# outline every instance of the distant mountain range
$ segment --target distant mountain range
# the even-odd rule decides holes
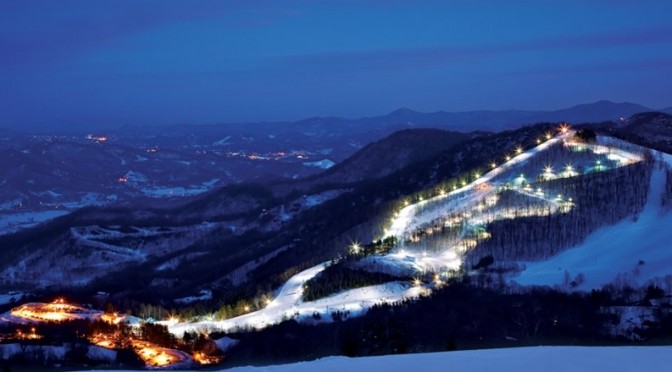
[[[119,128],[95,131],[117,133],[122,135],[131,133],[135,136],[142,134],[155,134],[167,131],[190,133],[208,131],[214,132],[224,131],[237,135],[256,135],[260,134],[285,135],[298,135],[310,137],[348,137],[366,135],[368,141],[382,138],[397,130],[421,127],[430,127],[456,131],[470,132],[475,130],[498,131],[517,128],[523,125],[544,122],[553,122],[566,121],[574,124],[580,123],[623,120],[636,113],[654,111],[672,113],[672,107],[654,109],[633,103],[625,102],[618,103],[606,100],[602,100],[593,103],[581,104],[567,108],[549,111],[537,110],[484,110],[457,112],[440,111],[428,113],[420,112],[404,107],[383,115],[351,119],[338,117],[313,117],[295,121],[224,123],[201,125],[167,125],[163,126],[125,125]],[[72,126],[68,129],[45,128],[41,132],[71,132],[89,131],[93,129],[82,127],[78,129]],[[8,129],[0,128],[0,135],[9,133]],[[33,128],[13,130],[40,132]]]
[[[431,113],[421,113],[405,108],[394,111],[386,115],[362,119],[358,120],[370,123],[383,122],[421,126],[436,126],[459,131],[513,129],[525,124],[566,121],[572,123],[581,123],[607,121],[618,121],[627,118],[636,113],[651,111],[656,111],[641,105],[627,102],[619,103],[604,100],[587,104],[581,104],[568,108],[552,111],[535,111],[515,110],[493,111],[448,112],[442,111]],[[658,111],[670,112],[672,107]]]

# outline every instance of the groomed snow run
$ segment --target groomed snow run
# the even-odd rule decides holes
[[[563,347],[535,347],[477,350],[434,353],[396,355],[357,358],[337,357],[329,357],[313,361],[281,365],[257,367],[239,367],[220,371],[240,372],[257,371],[280,372],[311,372],[315,371],[326,372],[384,371],[388,372],[405,371],[452,371],[489,372],[493,371],[508,372],[536,371],[553,372],[594,372],[599,371],[620,372],[667,371],[672,363],[672,346],[656,347]]]
[[[467,200],[460,200],[458,203],[463,205],[470,201],[478,200],[479,194],[475,192],[479,185],[492,181],[492,179],[515,166],[520,165],[524,163],[539,153],[546,150],[557,143],[571,136],[573,132],[557,137],[548,140],[515,156],[503,164],[491,170],[472,182],[460,188],[432,198],[409,205],[400,210],[392,223],[390,228],[386,231],[385,237],[395,236],[402,237],[406,232],[411,231],[421,225],[439,217],[441,213],[427,214],[421,219],[417,218],[416,214],[420,207],[435,201],[459,194],[465,194],[469,196]]]
[[[236,317],[220,321],[181,322],[173,321],[162,321],[157,323],[166,325],[170,332],[181,337],[185,331],[208,332],[219,330],[224,331],[229,331],[237,329],[260,329],[283,321],[291,318],[300,319],[310,319],[316,312],[325,321],[330,321],[332,312],[348,312],[351,316],[360,315],[375,304],[395,302],[407,298],[413,298],[427,292],[426,288],[419,286],[413,286],[409,283],[395,282],[343,291],[328,297],[305,303],[302,298],[304,284],[325,269],[325,264],[320,264],[297,274],[290,278],[283,286],[276,297],[262,309]]]
[[[672,242],[669,229],[672,224],[672,211],[663,212],[661,208],[661,198],[665,183],[665,175],[663,170],[656,166],[652,174],[649,193],[645,207],[636,220],[627,218],[614,225],[604,227],[591,234],[584,242],[545,261],[526,263],[526,270],[513,280],[522,285],[563,285],[566,270],[571,281],[580,273],[584,274],[585,282],[577,287],[578,290],[589,290],[610,283],[620,274],[625,274],[628,280],[636,283],[643,284],[650,279],[672,274]],[[657,154],[656,157],[662,156],[668,164],[672,165],[672,156]]]

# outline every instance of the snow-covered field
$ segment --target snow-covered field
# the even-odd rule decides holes
[[[619,372],[668,371],[672,362],[672,346],[662,347],[536,347],[478,350],[415,354],[394,355],[356,358],[338,357],[329,357],[312,361],[281,365],[257,367],[239,367],[220,371],[242,372],[255,371],[282,372],[286,371],[305,372],[319,371],[324,372],[385,371],[389,372],[404,371],[469,371],[473,372],[486,371],[518,372],[527,371],[562,372],[568,371],[577,372],[591,372],[602,371]]]

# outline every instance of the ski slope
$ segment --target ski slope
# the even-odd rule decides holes
[[[303,271],[290,278],[280,289],[275,298],[262,309],[236,317],[220,321],[212,320],[205,320],[197,322],[181,322],[177,320],[161,321],[160,324],[166,325],[171,333],[182,337],[185,331],[192,332],[228,331],[238,329],[259,329],[291,318],[308,319],[317,313],[323,320],[328,321],[331,313],[338,311],[347,312],[351,315],[358,315],[374,305],[385,302],[394,302],[408,298],[413,298],[430,291],[426,286],[414,286],[409,283],[394,282],[344,291],[316,301],[305,302],[301,299],[304,284],[325,269],[325,262]],[[572,134],[568,134],[564,136],[553,138],[529,150],[518,155],[469,184],[448,194],[410,205],[401,210],[387,235],[400,235],[424,221],[413,218],[417,209],[424,204],[449,196],[463,194],[470,196],[458,201],[461,205],[467,200],[478,200],[483,194],[477,187],[512,167],[525,161],[536,154]],[[425,263],[433,262],[437,265],[444,265],[445,261],[450,260],[456,269],[461,262],[453,252],[448,252],[446,257],[424,257]],[[425,266],[416,265],[420,270]]]
[[[190,332],[195,331],[211,332],[216,330],[227,331],[238,329],[260,329],[270,325],[276,324],[290,318],[301,319],[310,319],[316,312],[324,321],[329,321],[333,312],[347,312],[351,315],[358,315],[376,304],[388,302],[394,302],[407,298],[413,298],[427,292],[426,288],[416,286],[403,282],[393,282],[380,285],[359,288],[338,293],[331,296],[307,303],[302,300],[303,287],[306,282],[321,272],[325,267],[326,263],[305,270],[293,276],[281,288],[276,297],[262,309],[236,317],[220,321],[209,320],[197,322],[163,321],[158,323],[166,325],[171,333],[180,336],[186,331]]]
[[[329,321],[333,312],[346,312],[350,315],[358,315],[376,304],[384,302],[394,302],[430,292],[432,283],[418,285],[402,282],[395,282],[344,291],[315,301],[307,302],[302,301],[302,295],[304,284],[325,269],[325,262],[292,276],[279,290],[275,298],[262,309],[222,321],[206,320],[196,322],[162,321],[172,333],[181,336],[186,331],[206,332],[242,329],[259,329],[291,318],[307,320],[318,314],[321,321]],[[453,210],[472,207],[486,196],[496,192],[495,187],[482,187],[482,185],[493,182],[495,178],[516,166],[523,164],[536,155],[573,136],[573,131],[564,135],[552,138],[518,155],[461,188],[405,207],[396,214],[386,236],[404,237],[414,230],[440,217]],[[390,254],[367,257],[359,263],[364,266],[375,267],[385,266],[388,271],[402,273],[436,273],[435,281],[439,283],[450,270],[457,270],[461,264],[460,252],[454,247],[438,252],[405,252],[401,247]],[[608,152],[622,164],[641,160],[638,156],[624,150],[612,149]],[[516,190],[529,196],[542,199],[557,206],[558,202],[550,196],[538,195],[520,187]],[[419,212],[422,207],[435,202],[441,202],[436,210]],[[608,151],[600,145],[589,145],[594,152]]]
[[[652,173],[649,192],[646,204],[636,221],[629,217],[614,225],[604,227],[594,232],[581,244],[565,251],[545,261],[526,263],[526,269],[513,280],[522,285],[547,285],[551,286],[564,284],[565,271],[569,272],[569,277],[573,279],[581,272],[585,277],[585,282],[576,288],[582,290],[597,288],[613,281],[618,275],[634,284],[643,284],[652,278],[672,275],[672,239],[669,228],[672,224],[672,212],[664,213],[661,208],[661,198],[665,185],[665,172],[657,166]],[[667,164],[672,166],[672,155],[659,154],[655,156],[662,157]]]
[[[444,213],[446,208],[443,208],[432,213],[426,213],[421,216],[417,216],[417,213],[420,208],[431,203],[452,197],[458,197],[458,199],[451,201],[452,205],[445,206],[448,208],[456,208],[462,205],[467,205],[476,201],[483,197],[486,193],[478,188],[478,186],[491,181],[496,177],[515,166],[523,163],[532,157],[574,134],[571,132],[568,134],[550,139],[512,158],[508,161],[486,173],[471,183],[442,195],[440,195],[406,206],[400,210],[384,237],[401,237],[406,233],[413,230],[422,225],[438,218]]]

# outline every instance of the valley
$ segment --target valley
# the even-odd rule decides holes
[[[17,263],[1,271],[7,292],[0,328],[39,326],[20,331],[36,340],[74,328],[74,324],[90,324],[82,334],[91,345],[117,353],[130,349],[135,356],[125,362],[165,368],[220,363],[224,356],[234,358],[256,340],[255,332],[272,332],[289,326],[310,333],[343,323],[371,322],[382,309],[414,308],[427,301],[445,301],[446,294],[469,285],[486,290],[508,288],[526,295],[541,285],[563,292],[650,286],[667,292],[665,233],[656,234],[654,220],[670,216],[661,206],[670,194],[669,180],[672,167],[670,156],[588,128],[562,126],[540,125],[486,138],[479,136],[463,139],[435,157],[369,180],[330,184],[323,181],[341,168],[294,182],[308,194],[287,193],[284,180],[270,189],[231,187],[173,209],[135,209],[130,216],[126,209],[105,208],[79,211],[67,216],[67,220],[37,226],[55,233],[48,250],[29,244]],[[334,241],[340,248],[294,266],[284,259],[320,240],[307,240],[303,224],[323,221],[314,217],[337,206],[355,217],[370,208],[378,211],[358,237],[341,232]],[[471,165],[422,188],[398,185],[408,191],[376,207],[378,185],[393,185],[396,179],[418,179],[417,171],[439,171],[434,162],[458,162],[467,154],[479,152],[485,141],[506,144],[492,147],[505,150],[479,154]],[[628,339],[641,332],[631,326],[655,319],[643,308],[624,309],[606,300],[597,314],[608,312],[629,320],[613,330]],[[206,273],[199,283],[185,268],[224,258],[218,246],[249,239],[246,250],[226,258],[230,269]],[[56,293],[72,294],[109,308],[122,308],[126,314],[68,302],[38,302]],[[153,290],[163,291],[157,301],[170,301],[175,310],[152,304],[124,307],[123,302]],[[605,250],[604,237],[617,235],[617,231],[631,231],[615,254]],[[286,278],[266,282],[254,278],[280,262]],[[430,131],[392,136],[376,146],[387,149],[406,136],[437,136]],[[352,157],[370,162],[385,155],[368,146]],[[374,203],[348,206],[342,200],[356,200],[369,193]],[[23,342],[24,337],[6,332],[5,342]],[[144,276],[152,280],[137,288],[122,283],[141,283]],[[586,257],[590,257],[600,273],[586,267]],[[639,240],[640,254],[629,250],[635,240]],[[75,291],[54,285],[64,279]],[[9,235],[9,242],[21,242],[21,234]],[[614,262],[609,265],[596,265],[597,259]],[[340,223],[322,225],[326,232]],[[198,248],[210,240],[214,248]],[[30,287],[42,289],[23,292],[15,290]],[[138,279],[119,277],[132,272]],[[246,293],[251,283],[258,289]],[[261,255],[248,248],[257,246]]]
[[[636,193],[617,204],[637,213],[637,220],[618,222],[634,228],[632,239],[642,239],[653,232],[652,219],[660,213],[659,201],[665,197],[665,174],[672,166],[671,157],[602,134],[590,140],[590,132],[562,127],[540,134],[528,148],[516,144],[511,151],[489,160],[487,169],[478,168],[401,199],[389,217],[383,219],[380,236],[371,243],[351,242],[345,255],[300,271],[275,290],[263,295],[259,303],[239,307],[239,314],[222,319],[217,315],[198,315],[189,319],[172,316],[168,319],[155,319],[149,323],[166,329],[174,340],[188,334],[215,335],[239,334],[267,328],[292,320],[311,325],[339,322],[365,315],[371,309],[402,304],[429,297],[460,278],[471,277],[500,285],[542,284],[564,289],[598,288],[622,277],[632,265],[599,265],[603,272],[598,275],[582,266],[584,256],[608,258],[609,254],[601,248],[565,248],[569,242],[554,248],[536,241],[558,255],[543,253],[547,260],[525,261],[523,255],[516,260],[499,255],[485,244],[493,239],[490,227],[502,222],[573,215],[586,199],[583,179],[627,174],[623,170],[641,168],[641,175],[651,178],[651,192],[643,181],[645,199],[640,201]],[[72,227],[69,234],[81,244],[107,257],[90,256],[90,264],[99,267],[105,260],[111,266],[126,262],[143,262],[178,251],[187,245],[164,245],[165,236],[200,233],[203,237],[222,223],[218,222],[192,226],[157,227],[93,226]],[[189,353],[185,344],[174,349],[175,340],[159,346],[143,336],[114,336],[110,333],[94,333],[89,340],[97,346],[118,351],[121,344],[128,344],[148,366],[189,366],[200,363],[218,362],[221,356],[212,350]],[[54,304],[30,303],[14,308],[0,318],[4,323],[25,324],[48,322],[93,321],[110,321],[112,325],[127,324],[133,330],[116,332],[144,335],[140,330],[148,320],[84,309],[58,301]],[[383,273],[397,279],[386,283],[350,287],[313,300],[305,299],[305,292],[323,272],[345,269],[363,273]],[[60,272],[47,269],[32,281],[46,284],[65,276],[70,284],[89,285],[89,273],[77,280],[75,267],[60,266]],[[663,244],[652,238],[652,254],[661,270],[646,271],[632,283],[663,282],[668,257],[654,245]],[[214,299],[212,290],[201,290],[201,294],[175,300],[186,304]],[[153,251],[146,241],[141,249],[124,245],[140,238],[146,240],[158,239]],[[3,273],[8,278],[30,279],[20,272],[24,266],[18,265]],[[309,209],[339,196],[337,192],[324,199],[316,197],[306,202]],[[590,229],[585,245],[589,245],[593,236],[599,242],[604,233]],[[166,262],[158,270],[170,270],[177,266]],[[633,254],[619,249],[619,255],[630,260]],[[581,280],[574,279],[570,288],[569,281],[582,269]],[[630,229],[616,224],[606,229]],[[649,172],[642,165],[647,163],[656,170]],[[260,265],[251,265],[246,271],[254,270]],[[247,276],[244,271],[234,277]],[[41,310],[56,306],[54,311]],[[25,266],[32,259],[24,258]]]

